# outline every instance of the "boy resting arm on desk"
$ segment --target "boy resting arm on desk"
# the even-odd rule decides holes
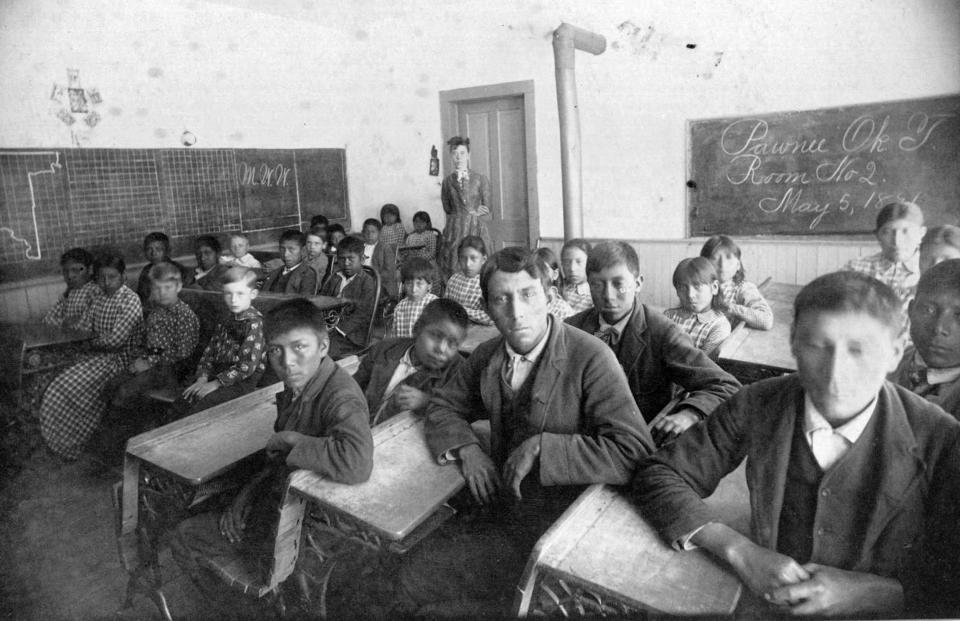
[[[275,433],[266,444],[266,464],[245,485],[223,512],[211,512],[192,517],[179,525],[172,543],[174,558],[205,595],[216,598],[217,587],[210,583],[206,568],[227,566],[227,561],[238,557],[253,568],[269,567],[273,549],[273,538],[287,476],[292,469],[306,468],[337,482],[356,484],[368,479],[372,469],[373,441],[368,422],[369,413],[362,393],[353,380],[327,356],[328,338],[323,312],[306,299],[295,299],[278,306],[268,313],[266,327],[268,357],[274,370],[284,383],[285,390],[277,398],[278,417],[274,426]]]
[[[902,304],[893,290],[879,281],[859,273],[839,272],[816,278],[796,297],[791,346],[799,368],[796,374],[757,382],[747,387],[671,445],[639,465],[634,482],[634,498],[668,541],[680,550],[699,545],[730,564],[750,591],[782,613],[833,616],[937,614],[958,614],[960,537],[955,526],[960,491],[960,424],[934,405],[884,380],[902,356]],[[744,459],[751,502],[752,540],[717,521],[700,498],[708,496],[722,478]]]
[[[370,320],[375,311],[374,302],[376,295],[376,280],[362,269],[362,261],[364,250],[364,243],[358,237],[346,237],[339,243],[337,257],[339,271],[335,272],[324,284],[321,290],[321,295],[351,299],[351,303],[342,309],[339,323],[330,333],[330,356],[335,360],[354,353],[365,347]]]
[[[405,410],[422,412],[434,390],[447,382],[463,360],[458,350],[466,335],[470,321],[464,308],[454,300],[436,299],[426,305],[414,326],[412,338],[392,338],[377,343],[364,357],[357,372],[353,376],[365,393],[371,413],[371,425],[376,425]]]

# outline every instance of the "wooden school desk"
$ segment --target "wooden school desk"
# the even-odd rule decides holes
[[[494,325],[487,326],[471,323],[468,329],[466,337],[460,346],[460,352],[469,355],[482,343],[493,338],[500,336],[500,333]]]
[[[272,433],[277,414],[276,394],[284,388],[279,382],[132,438],[128,441],[125,454],[118,542],[122,564],[130,574],[124,608],[129,605],[134,594],[139,591],[155,602],[164,618],[171,619],[161,588],[162,584],[157,558],[156,541],[161,531],[174,525],[165,522],[159,514],[177,514],[199,500],[195,497],[204,485],[242,461],[262,450]],[[143,525],[140,520],[141,505],[146,507],[150,524]],[[145,482],[145,489],[140,489],[141,479]],[[144,494],[152,496],[149,503]]]
[[[530,556],[515,599],[516,616],[556,614],[558,607],[564,616],[638,616],[638,612],[685,616],[712,616],[733,614],[741,593],[741,583],[734,573],[703,550],[674,551],[643,517],[643,513],[615,487],[592,484],[539,540]],[[745,465],[739,468],[722,480],[715,493],[706,502],[715,508],[723,522],[743,533],[748,533],[750,508],[745,478]]]
[[[793,319],[793,302],[802,287],[798,285],[792,285],[780,283],[769,283],[764,287],[762,294],[771,306],[774,316],[774,324],[771,330],[767,331],[751,329],[741,325],[720,345],[719,360],[721,366],[745,384],[769,377],[790,373],[796,371],[796,364],[790,350],[790,331]]]
[[[403,553],[430,533],[454,512],[444,504],[465,485],[459,465],[453,464],[440,466],[426,445],[423,419],[410,412],[404,412],[373,428],[374,449],[372,474],[366,482],[355,485],[340,484],[325,479],[310,471],[300,470],[291,475],[282,513],[292,516],[295,511],[303,512],[308,505],[306,551],[317,555],[321,562],[318,575],[309,577],[320,586],[319,607],[321,616],[325,616],[325,597],[326,585],[338,556],[318,547],[309,534],[311,528],[331,528],[352,539],[382,551]],[[289,517],[287,521],[294,524],[295,517]]]
[[[0,387],[6,397],[12,397],[20,388],[24,377],[34,374],[54,370],[65,365],[66,361],[53,364],[44,363],[41,355],[32,356],[30,352],[47,348],[76,344],[91,340],[96,337],[93,332],[69,329],[38,323],[23,323],[21,324],[0,324]]]

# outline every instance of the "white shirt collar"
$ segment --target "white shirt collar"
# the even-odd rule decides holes
[[[836,433],[841,435],[852,444],[860,437],[875,412],[877,401],[876,397],[859,413],[846,422],[839,426],[833,427],[816,408],[809,396],[805,396],[804,403],[804,432],[809,441],[811,433],[818,429],[831,429]]]
[[[931,385],[950,383],[960,378],[960,367],[935,368],[929,367],[923,359],[918,350],[915,352],[914,363],[918,366],[926,369],[926,374],[927,383]]]
[[[526,354],[519,354],[504,340],[507,355],[512,359],[519,358],[531,364],[536,363],[545,348],[552,327],[551,323],[552,319],[548,314],[548,327],[540,341]]]
[[[285,275],[293,271],[302,265],[302,260],[301,262],[290,268],[284,267],[284,269],[281,275]]]

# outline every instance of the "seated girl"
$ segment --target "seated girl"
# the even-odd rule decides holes
[[[745,280],[745,272],[741,259],[741,250],[731,238],[725,235],[710,237],[701,249],[700,256],[708,259],[715,265],[719,277],[720,289],[726,309],[726,314],[731,324],[742,320],[747,327],[762,330],[770,330],[773,325],[773,314],[772,309],[760,293],[756,285]]]
[[[77,327],[95,332],[96,336],[90,343],[90,350],[76,363],[59,374],[44,394],[40,410],[41,434],[48,447],[62,458],[72,460],[77,458],[96,428],[106,408],[106,403],[102,395],[102,389],[106,383],[123,372],[132,361],[139,344],[142,325],[142,309],[139,296],[125,284],[125,261],[118,251],[107,251],[95,260],[95,275],[103,295],[97,298]]]
[[[93,256],[83,248],[72,248],[63,253],[60,260],[61,271],[67,288],[55,304],[44,316],[42,320],[44,324],[68,328],[74,327],[86,313],[94,300],[102,294],[101,290],[93,280]]]
[[[559,291],[562,286],[561,274],[559,261],[555,253],[551,249],[543,247],[536,250],[536,254],[539,261],[543,264],[551,279],[551,285],[550,290],[546,292],[548,300],[548,312],[553,315],[559,320],[563,320],[575,313],[569,303],[562,297]]]
[[[220,262],[221,246],[215,237],[208,235],[197,236],[195,244],[195,253],[197,260],[197,266],[191,275],[191,279],[187,286],[193,289],[199,289],[218,292],[222,290],[223,278],[230,266]]]
[[[718,276],[714,265],[708,260],[702,257],[682,259],[673,273],[673,284],[680,300],[680,307],[668,309],[663,313],[690,336],[695,346],[715,360],[718,346],[731,334],[731,325],[723,313],[723,298],[721,294]]]

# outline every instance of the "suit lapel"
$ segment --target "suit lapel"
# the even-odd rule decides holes
[[[634,310],[621,338],[619,345],[620,356],[628,356],[629,360],[621,358],[620,362],[628,379],[635,376],[635,369],[645,350],[646,343],[642,336],[646,330],[647,323],[644,309],[640,302],[636,299]]]
[[[870,467],[879,471],[877,501],[867,523],[862,549],[870,550],[888,523],[897,513],[910,488],[920,482],[924,465],[918,454],[916,438],[906,418],[902,402],[890,384],[885,384],[879,395],[875,416],[882,417],[877,421],[874,444],[877,450],[872,453]]]
[[[491,457],[497,465],[502,464],[505,457],[500,454],[503,450],[502,441],[502,416],[503,406],[500,379],[500,375],[506,361],[505,346],[502,337],[482,373],[480,385],[482,398],[485,408],[489,415],[491,431]]]
[[[553,395],[561,381],[567,357],[566,340],[563,335],[563,326],[550,315],[550,324],[547,343],[542,353],[541,358],[534,381],[531,399],[531,421],[537,421],[541,430],[545,428],[548,416],[554,408],[548,407],[553,401]]]
[[[769,435],[765,437],[755,437],[751,454],[751,461],[748,465],[748,487],[752,491],[751,502],[752,514],[755,520],[754,531],[760,545],[776,549],[779,521],[783,500],[792,442],[799,409],[802,405],[802,390],[797,382],[791,390],[784,391],[779,402],[779,406],[771,413]]]

